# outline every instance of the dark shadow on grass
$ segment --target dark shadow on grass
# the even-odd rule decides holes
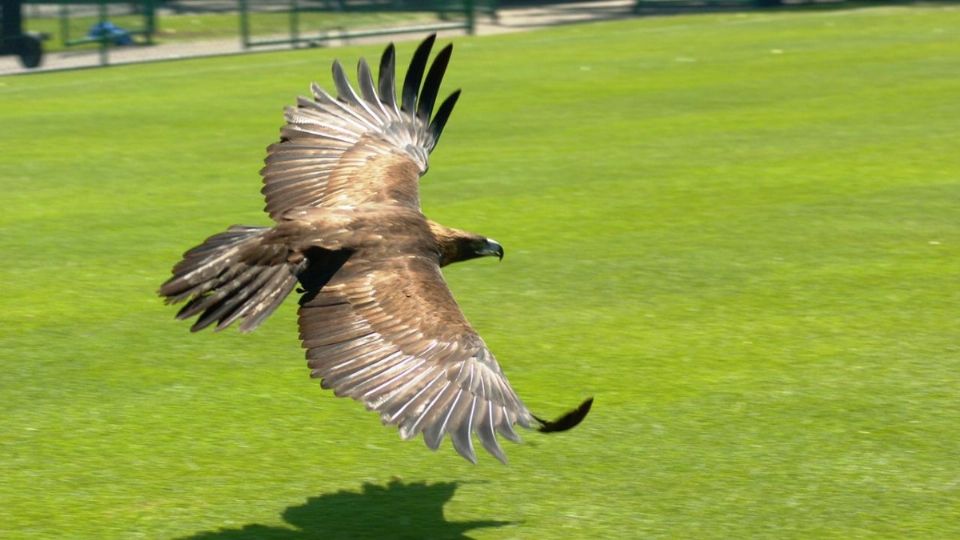
[[[290,527],[249,524],[240,528],[198,533],[182,540],[287,540],[346,539],[470,539],[464,534],[472,529],[487,527],[500,527],[511,523],[500,521],[479,521],[449,522],[443,516],[443,505],[453,497],[458,484],[454,482],[429,484],[423,483],[405,483],[395,480],[384,486],[365,483],[360,492],[345,490],[310,498],[302,505],[288,507],[281,515]]]

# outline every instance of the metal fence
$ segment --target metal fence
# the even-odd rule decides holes
[[[253,0],[238,0],[239,30],[243,47],[287,45],[292,47],[321,44],[327,41],[400,33],[420,33],[443,30],[462,30],[473,34],[475,27],[475,15],[477,7],[474,0],[283,0],[279,1]],[[282,30],[278,25],[278,18],[282,20]],[[486,7],[486,11],[492,11],[493,7]],[[493,6],[488,2],[483,6]]]
[[[99,65],[109,65],[115,47],[152,45],[158,41],[179,45],[176,55],[189,49],[191,43],[203,42],[202,50],[229,51],[230,41],[240,37],[240,47],[283,46],[296,47],[318,45],[334,40],[341,42],[368,36],[450,30],[475,31],[475,12],[494,13],[496,0],[0,0],[3,6],[13,1],[22,9],[22,24],[10,25],[10,40],[0,35],[0,54],[20,54],[23,43],[35,45],[35,61],[21,63],[35,68],[44,53],[58,52],[58,62],[80,67],[79,59],[88,55],[65,53],[73,49],[89,53],[98,52]],[[126,59],[151,56],[130,50],[116,55]]]
[[[49,31],[44,33],[45,40],[54,43],[55,48],[73,48],[86,45],[95,45],[99,49],[100,64],[109,64],[109,49],[115,45],[152,44],[156,29],[157,5],[161,0],[23,0],[25,15],[34,23],[41,19]]]
[[[637,0],[635,6],[635,12],[639,14],[648,13],[655,13],[665,11],[699,11],[715,9],[736,8],[772,8],[788,6],[797,6],[807,4],[842,4],[845,0]]]

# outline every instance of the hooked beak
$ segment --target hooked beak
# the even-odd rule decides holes
[[[482,256],[487,256],[496,255],[499,260],[503,260],[504,252],[503,248],[497,241],[487,238],[484,245],[478,253]]]

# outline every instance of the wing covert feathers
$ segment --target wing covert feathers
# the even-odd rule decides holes
[[[417,191],[418,178],[428,169],[428,156],[435,146],[455,104],[459,90],[445,100],[431,122],[431,115],[452,50],[452,44],[445,47],[433,61],[424,81],[424,75],[435,36],[431,34],[416,50],[405,76],[398,108],[394,46],[388,46],[382,55],[377,83],[366,60],[359,60],[357,71],[357,90],[352,86],[340,62],[333,62],[332,71],[336,98],[314,84],[312,98],[299,98],[295,107],[288,107],[285,112],[286,125],[281,129],[281,141],[268,147],[268,154],[261,172],[267,211],[273,219],[280,220],[287,211],[299,207],[315,207],[378,202],[420,207],[418,197],[395,200],[389,195],[398,189],[404,192]],[[364,164],[373,157],[380,157],[379,167],[365,168]],[[383,162],[388,159],[398,166],[390,167]],[[387,174],[391,170],[401,170],[404,174]],[[408,162],[412,167],[401,166]]]

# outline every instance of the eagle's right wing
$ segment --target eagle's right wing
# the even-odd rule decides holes
[[[333,64],[333,76],[338,95],[334,98],[316,85],[312,85],[313,99],[299,98],[297,107],[288,107],[285,112],[286,125],[281,129],[281,141],[270,146],[261,174],[264,184],[262,191],[266,199],[266,210],[275,221],[293,208],[393,203],[419,209],[418,179],[428,169],[428,156],[436,144],[459,95],[459,90],[450,95],[431,118],[441,82],[452,51],[452,44],[445,47],[434,59],[421,90],[421,82],[436,35],[431,35],[419,45],[408,68],[399,104],[396,97],[394,46],[389,44],[382,56],[378,81],[375,85],[369,65],[361,58],[358,68],[359,95],[351,86],[339,61]]]

